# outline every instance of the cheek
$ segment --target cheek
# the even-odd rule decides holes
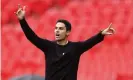
[[[61,31],[61,35],[64,36],[66,36],[66,32],[65,31]]]

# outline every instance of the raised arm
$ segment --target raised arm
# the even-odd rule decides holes
[[[17,6],[19,7],[16,13],[15,11],[15,15],[16,14],[18,18],[22,29],[27,39],[37,47],[43,51],[48,49],[47,48],[50,46],[51,41],[49,41],[45,39],[43,39],[37,36],[29,26],[25,19],[25,7],[26,9],[25,5],[22,9],[20,5]]]
[[[79,43],[81,51],[84,52],[89,49],[93,47],[95,45],[102,41],[103,41],[105,35],[111,35],[115,32],[113,28],[111,28],[112,24],[113,23],[111,23],[108,28],[105,29],[101,31],[96,35],[84,41],[80,42],[80,45]]]

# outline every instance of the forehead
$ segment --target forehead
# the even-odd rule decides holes
[[[65,27],[65,24],[61,22],[57,22],[56,25],[56,27]]]

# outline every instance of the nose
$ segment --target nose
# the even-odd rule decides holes
[[[59,29],[55,29],[55,32],[58,33],[59,33]]]

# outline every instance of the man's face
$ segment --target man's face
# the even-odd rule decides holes
[[[55,32],[54,30],[55,34],[55,38],[58,42],[59,41],[66,39],[69,34],[69,31],[67,31],[64,23],[60,22],[58,22],[55,27]]]

